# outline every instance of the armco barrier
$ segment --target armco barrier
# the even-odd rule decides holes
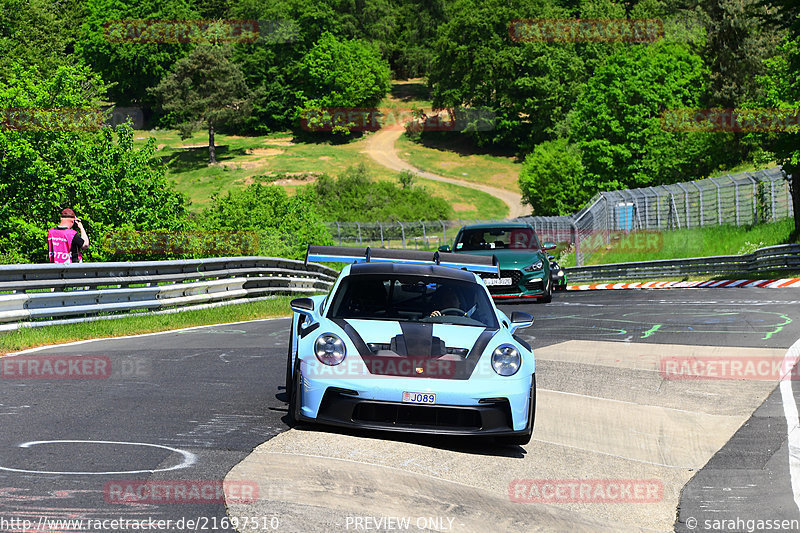
[[[671,277],[709,275],[721,275],[732,273],[800,271],[800,244],[793,244],[761,248],[749,254],[742,255],[705,257],[608,264],[566,268],[568,283],[638,280]]]
[[[168,261],[87,263],[64,265],[56,264],[0,265],[0,325],[0,329],[14,329],[20,321],[34,320],[29,325],[44,325],[58,317],[85,317],[141,310],[153,310],[282,294],[304,294],[329,290],[338,274],[335,270],[318,264],[271,257],[234,257]]]

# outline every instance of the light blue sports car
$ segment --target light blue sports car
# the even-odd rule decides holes
[[[525,444],[531,440],[535,408],[535,364],[531,347],[513,333],[532,324],[533,316],[515,311],[510,318],[496,308],[483,280],[473,272],[499,272],[495,257],[396,250],[309,246],[307,261],[347,262],[329,294],[292,300],[293,313],[286,373],[290,420],[368,429],[435,434],[496,436],[506,443]]]

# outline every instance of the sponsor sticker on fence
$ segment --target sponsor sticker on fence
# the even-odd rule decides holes
[[[664,491],[663,483],[657,479],[516,479],[509,484],[509,498],[513,501],[519,503],[654,503],[663,501]]]
[[[652,42],[662,38],[664,34],[663,22],[659,19],[566,19],[541,18],[537,19],[515,19],[510,22],[508,29],[511,40],[519,42],[633,42],[637,43]]]

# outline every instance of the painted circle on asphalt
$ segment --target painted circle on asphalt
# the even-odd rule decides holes
[[[67,475],[109,475],[130,474],[163,472],[185,468],[192,466],[196,461],[196,455],[187,451],[162,445],[147,443],[112,441],[94,440],[47,440],[43,441],[36,441],[26,442],[19,445],[20,448],[29,448],[39,445],[67,443],[67,444],[73,444],[77,443],[84,444],[117,445],[148,447],[163,449],[183,456],[181,462],[175,465],[165,468],[130,470],[96,472],[66,471],[51,471],[20,469],[8,467],[0,465],[0,470],[14,472],[34,474]]]

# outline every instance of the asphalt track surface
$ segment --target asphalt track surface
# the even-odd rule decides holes
[[[107,356],[113,370],[108,379],[0,379],[0,531],[23,531],[8,521],[32,520],[28,531],[76,531],[80,529],[41,524],[43,519],[144,519],[185,521],[168,531],[234,531],[223,526],[226,516],[258,516],[259,526],[241,531],[335,531],[396,530],[475,531],[486,529],[514,531],[753,531],[747,520],[800,520],[790,478],[785,405],[777,380],[668,380],[658,373],[658,361],[667,357],[782,357],[800,336],[800,291],[755,289],[558,292],[551,304],[502,304],[503,310],[526,310],[536,317],[535,325],[522,333],[537,353],[538,409],[533,441],[524,447],[499,446],[492,442],[287,427],[283,388],[288,319],[266,320],[53,347],[24,354],[26,358],[53,356]],[[223,481],[257,483],[259,498],[256,503],[170,503],[121,504],[109,497],[109,484],[135,480]],[[663,488],[663,496],[654,502],[512,502],[513,482],[520,480],[656,480]],[[794,405],[800,404],[799,386],[793,386]],[[388,518],[410,519],[408,529]]]

